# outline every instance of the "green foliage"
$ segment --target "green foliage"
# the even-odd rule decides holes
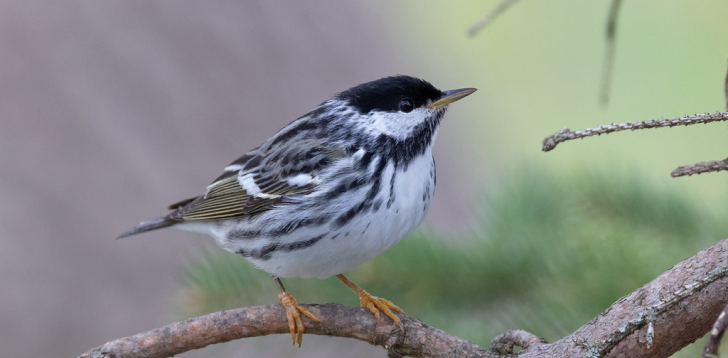
[[[451,333],[487,346],[491,338],[509,328],[522,328],[553,341],[571,332],[605,309],[620,297],[633,291],[677,263],[728,234],[728,227],[704,209],[679,194],[655,188],[637,178],[623,179],[594,174],[582,174],[567,180],[558,180],[541,172],[529,171],[509,183],[497,186],[485,196],[478,224],[471,234],[460,237],[439,237],[434,233],[419,231],[381,256],[349,273],[350,278],[373,294],[392,300],[410,315]],[[239,257],[216,248],[192,260],[185,270],[184,310],[189,314],[198,314],[231,307],[276,303],[276,288],[269,276]],[[336,279],[325,280],[285,279],[288,289],[302,302],[338,302],[351,305],[358,304],[357,297]]]

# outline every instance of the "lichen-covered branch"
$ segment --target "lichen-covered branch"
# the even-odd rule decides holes
[[[666,357],[699,338],[709,331],[715,319],[728,302],[728,239],[724,239],[680,263],[631,294],[620,299],[606,310],[573,333],[552,344],[547,344],[532,334],[516,330],[497,337],[495,341],[498,350],[488,350],[406,316],[401,316],[402,328],[397,327],[391,320],[383,319],[378,322],[367,309],[350,307],[337,304],[304,305],[321,319],[321,323],[306,321],[306,333],[354,338],[380,346],[397,354],[413,357],[505,357],[509,346],[518,345],[526,348],[515,354],[523,358],[540,357]],[[243,338],[275,334],[289,334],[284,309],[279,304],[222,311],[176,323],[147,332],[109,342],[80,356],[87,358],[100,358],[143,357],[150,358],[167,357],[212,344]]]
[[[682,286],[676,291],[669,294],[654,305],[646,308],[636,317],[628,321],[616,331],[613,332],[608,339],[601,342],[597,342],[594,346],[598,349],[601,355],[608,353],[628,336],[644,326],[648,327],[644,340],[648,349],[654,342],[654,323],[658,316],[674,307],[682,300],[695,294],[710,284],[720,279],[725,278],[728,271],[728,266],[721,266],[711,271],[694,281]]]
[[[559,344],[566,340],[579,344],[590,357],[667,357],[683,347],[701,337],[710,329],[715,318],[728,301],[728,239],[724,239],[694,256],[683,261],[633,293],[622,298],[601,314],[569,336],[553,344]]]
[[[627,130],[635,130],[665,127],[684,126],[699,124],[704,124],[728,120],[728,112],[718,112],[714,113],[697,114],[683,117],[656,119],[636,122],[616,123],[604,125],[577,131],[571,131],[567,127],[552,135],[545,138],[542,143],[542,150],[547,152],[555,148],[557,144],[570,140],[583,138],[598,135]]]

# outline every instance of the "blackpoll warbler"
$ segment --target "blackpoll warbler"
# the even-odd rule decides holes
[[[166,227],[202,233],[213,237],[221,248],[241,255],[272,275],[280,290],[279,300],[285,307],[292,339],[300,345],[304,328],[300,313],[318,322],[317,317],[298,304],[284,288],[279,277],[326,278],[335,275],[359,295],[361,305],[370,309],[378,319],[380,309],[399,326],[400,320],[392,311],[403,312],[387,300],[370,295],[341,274],[379,255],[413,231],[425,217],[435,189],[435,164],[431,151],[441,121],[448,105],[476,91],[473,87],[442,92],[426,81],[407,76],[393,76],[358,85],[338,94],[288,125],[262,144],[231,163],[202,195],[170,205],[172,212],[160,218],[144,222],[118,238]]]

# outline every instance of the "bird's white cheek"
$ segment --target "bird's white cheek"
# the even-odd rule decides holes
[[[371,114],[367,121],[367,126],[369,131],[387,135],[394,138],[403,139],[407,137],[413,130],[416,126],[423,122],[427,115],[427,109],[422,108],[418,108],[409,113],[395,112],[397,113],[383,112],[375,112]]]

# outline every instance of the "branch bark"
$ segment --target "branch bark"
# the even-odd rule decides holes
[[[728,301],[728,239],[725,239],[678,264],[638,290],[624,297],[573,333],[552,344],[546,344],[530,333],[512,330],[515,343],[526,345],[525,349],[516,354],[524,358],[539,357],[667,357],[708,332],[716,318]],[[167,357],[212,344],[243,338],[275,334],[288,334],[288,328],[284,310],[279,304],[222,311],[176,323],[147,332],[109,342],[81,355],[86,358]],[[397,327],[391,320],[376,320],[367,309],[350,307],[337,304],[303,305],[322,319],[321,323],[306,321],[306,333],[354,338],[380,346],[401,355],[416,357],[506,357],[504,353],[488,350],[406,316],[401,316],[402,328]],[[508,334],[497,337],[497,341],[501,346],[508,345]]]
[[[167,357],[216,343],[226,342],[236,339],[277,334],[289,334],[285,311],[281,305],[268,305],[221,311],[176,323],[132,336],[111,341],[79,356],[83,358],[122,358],[141,357],[152,358]],[[321,323],[305,320],[306,334],[325,335],[358,339],[393,351],[402,355],[417,357],[451,357],[456,356],[479,357],[494,357],[497,356],[476,345],[424,324],[418,320],[401,315],[402,330],[389,319],[381,319],[378,324],[375,318],[368,309],[361,307],[351,307],[338,304],[304,304],[303,306],[321,319]],[[289,340],[282,340],[282,345]]]
[[[722,121],[728,121],[728,112],[718,112],[712,113],[698,114],[674,118],[653,119],[644,121],[619,123],[614,123],[576,131],[572,131],[568,128],[564,128],[560,131],[552,135],[545,138],[542,142],[542,151],[547,152],[553,150],[557,144],[570,140],[581,139],[592,136],[612,133],[627,130],[636,130],[645,129],[703,124]]]
[[[723,171],[728,170],[728,158],[721,160],[702,162],[690,165],[682,166],[675,169],[671,174],[672,177],[690,176],[694,174],[700,174],[704,173],[711,172]]]

